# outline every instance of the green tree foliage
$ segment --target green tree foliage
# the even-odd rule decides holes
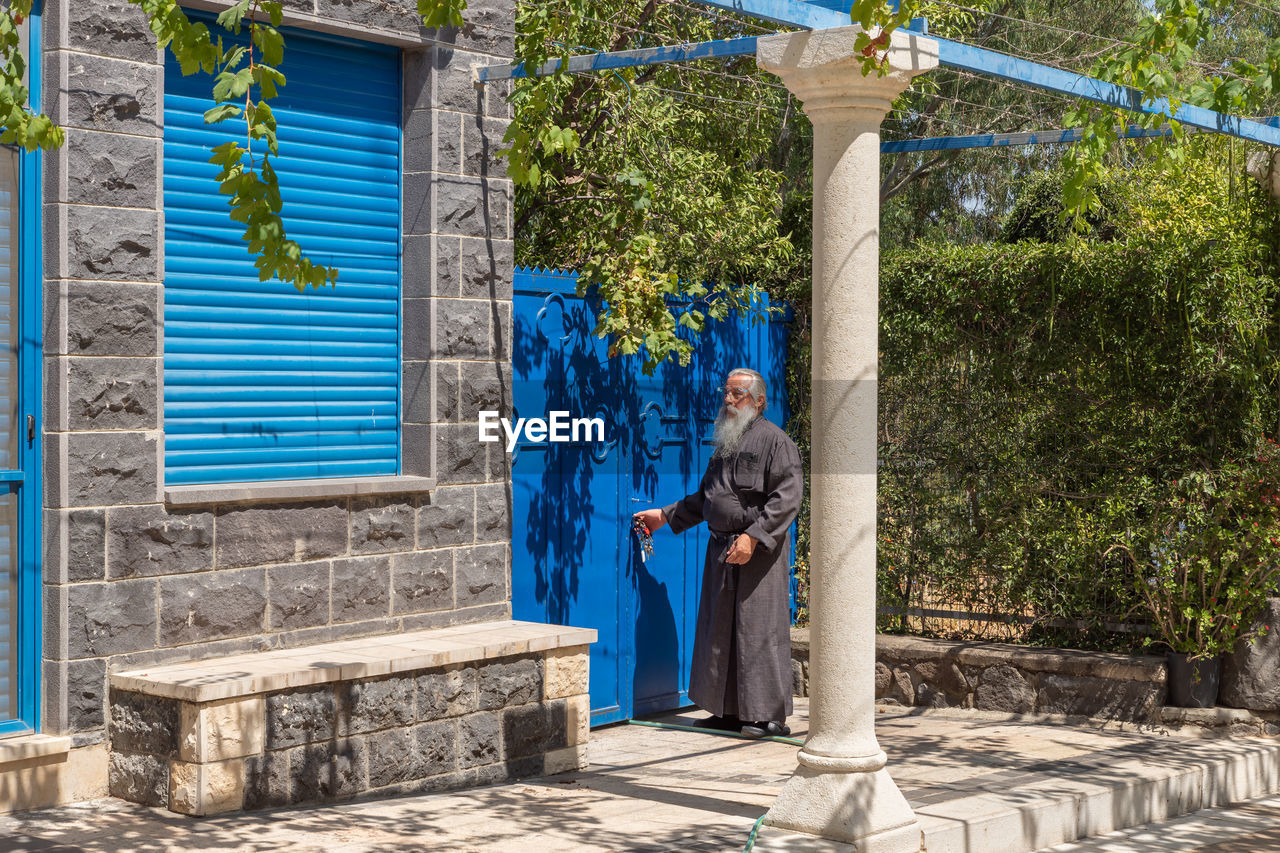
[[[647,371],[672,355],[686,362],[692,346],[680,326],[700,331],[706,319],[751,311],[759,286],[794,269],[794,245],[782,222],[782,199],[797,182],[785,156],[792,146],[807,146],[808,127],[783,87],[756,70],[750,56],[700,67],[657,65],[597,75],[562,75],[517,81],[512,98],[515,119],[507,135],[510,175],[516,184],[517,254],[522,262],[580,269],[583,282],[597,285],[605,303],[595,332],[611,341],[610,353],[643,353]],[[580,52],[579,45],[611,50],[731,37],[747,33],[727,18],[702,16],[678,4],[621,0],[553,0],[517,7],[517,55],[530,67],[549,58]],[[696,305],[672,311],[673,298],[697,298]]]
[[[1016,243],[1023,240],[1059,243],[1069,239],[1072,234],[1071,224],[1065,220],[1061,189],[1064,177],[1060,170],[1036,172],[1025,180],[1013,205],[1001,224],[999,240],[1006,243]],[[1098,189],[1103,202],[1099,209],[1086,215],[1088,235],[1096,239],[1110,239],[1115,233],[1115,219],[1119,202],[1116,191],[1108,186]]]
[[[1057,145],[894,154],[882,158],[882,247],[892,249],[927,240],[967,243],[996,239],[1022,180],[1055,168],[1065,149]],[[930,21],[930,32],[1004,53],[1031,57],[1048,64],[1087,74],[1094,57],[1127,34],[1142,12],[1138,0],[1080,0],[1068,4],[1035,0],[1002,0],[971,4],[969,10],[940,3],[923,5],[919,11]],[[899,98],[882,128],[883,138],[894,139],[1042,130],[1060,126],[1067,99],[1029,87],[943,67],[913,80],[913,86]],[[1126,156],[1133,143],[1112,152]]]

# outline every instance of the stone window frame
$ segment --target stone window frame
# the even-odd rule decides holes
[[[430,181],[409,180],[407,143],[418,131],[411,127],[414,110],[428,81],[410,72],[415,53],[436,44],[431,39],[411,38],[394,32],[287,10],[282,24],[318,33],[399,47],[402,113],[401,120],[400,197],[401,214],[400,293],[400,347],[399,456],[400,474],[186,485],[165,485],[162,444],[159,452],[158,479],[163,503],[176,507],[225,503],[399,494],[428,493],[437,487],[436,442],[437,403],[434,391],[431,335],[420,333],[419,328],[434,329],[435,300],[428,300],[428,316],[416,319],[412,330],[407,321],[412,282],[431,282],[433,271],[431,253],[414,250],[429,234],[409,212],[432,204]],[[230,4],[224,0],[190,0],[182,5],[195,9],[220,13]],[[159,98],[163,102],[163,73]],[[409,80],[420,85],[411,89]]]

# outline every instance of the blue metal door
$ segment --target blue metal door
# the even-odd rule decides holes
[[[638,358],[607,358],[607,343],[594,335],[596,300],[576,296],[577,274],[523,269],[515,272],[513,401],[516,417],[545,417],[557,410],[576,418],[601,417],[606,425],[604,442],[559,443],[520,441],[513,455],[513,615],[517,618],[595,628],[600,636],[590,653],[593,726],[688,705],[688,679],[706,534],[702,526],[678,538],[664,531],[655,536],[655,554],[645,562],[630,531],[631,514],[637,509],[671,502],[695,490],[711,454],[710,430],[720,401],[714,390],[730,368],[749,365],[764,374],[770,386],[770,420],[784,424],[787,323],[732,320],[712,325],[700,338],[697,353],[689,366],[666,364],[652,377],[643,376]]]

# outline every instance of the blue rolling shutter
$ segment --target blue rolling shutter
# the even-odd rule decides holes
[[[301,293],[279,280],[262,284],[214,180],[218,170],[207,162],[213,146],[244,137],[242,121],[206,127],[201,116],[211,105],[209,76],[183,77],[171,56],[166,67],[164,109],[165,291],[164,332],[165,482],[173,485],[398,474],[399,470],[400,166],[400,62],[395,49],[287,31],[284,71],[287,82],[272,105],[280,124],[278,170],[287,232],[313,260],[340,268],[337,288]]]

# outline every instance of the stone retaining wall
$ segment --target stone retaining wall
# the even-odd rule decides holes
[[[375,679],[349,680],[202,703],[188,702],[112,688],[110,698],[110,794],[118,798],[192,815],[454,788],[567,771],[585,766],[589,719],[587,646],[574,646],[551,651],[413,671]]]
[[[911,706],[972,708],[999,712],[1059,714],[1131,721],[1158,722],[1166,695],[1164,658],[1023,647],[1003,644],[954,642],[902,636],[877,635],[876,696],[881,701]],[[808,629],[792,629],[793,688],[796,695],[808,695]]]

